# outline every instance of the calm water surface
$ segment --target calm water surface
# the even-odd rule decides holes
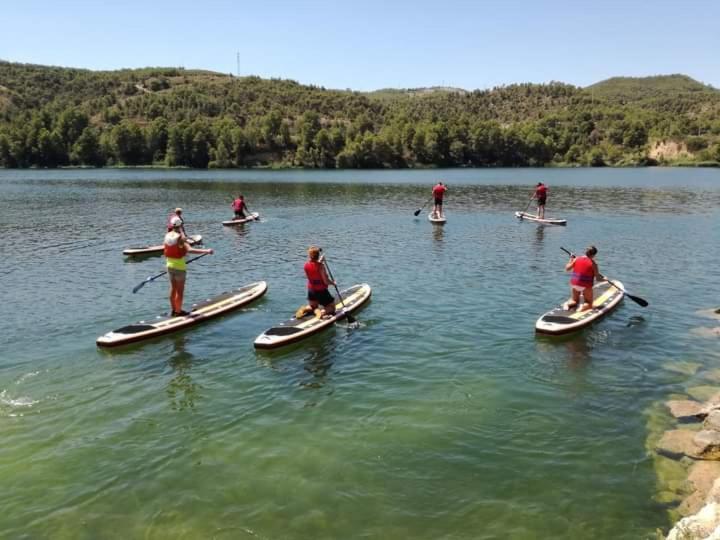
[[[718,305],[718,215],[720,172],[712,170],[613,170],[351,171],[0,171],[0,234],[3,239],[3,316],[0,321],[0,476],[3,486],[0,538],[422,538],[426,539],[647,538],[669,525],[667,508],[654,500],[659,487],[651,453],[646,450],[649,412],[657,402],[702,381],[702,372],[720,366],[716,340],[698,337],[691,329],[714,324],[695,312]],[[108,330],[167,311],[167,284],[162,278],[132,295],[132,286],[164,268],[162,258],[124,261],[122,248],[161,241],[166,216],[174,206],[184,207],[188,233],[203,235],[216,254],[190,265],[186,297],[189,303],[256,280],[268,280],[269,294],[255,305],[190,331],[112,352],[96,349],[94,339]],[[369,282],[374,300],[357,315],[361,328],[338,327],[281,352],[257,353],[251,342],[265,328],[288,317],[304,301],[304,251],[311,242],[323,245],[340,286]],[[534,320],[568,294],[561,245],[578,251],[591,242],[599,247],[599,269],[651,303],[646,310],[627,300],[613,315],[583,333],[561,339],[536,338]],[[548,215],[567,218],[566,229],[515,222],[512,212],[524,208],[536,181],[550,183]],[[446,227],[436,227],[413,215],[439,176],[449,184]],[[231,197],[241,191],[264,220],[238,229],[223,228],[219,222],[229,218]],[[703,365],[694,380],[669,368],[689,360]]]

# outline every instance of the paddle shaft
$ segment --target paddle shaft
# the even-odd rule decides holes
[[[416,215],[417,217],[422,210],[428,203],[434,199],[434,198],[432,195],[431,198],[427,201],[417,210],[414,213],[415,217]]]
[[[132,293],[136,293],[146,284],[153,281],[158,278],[168,273],[166,269],[165,271],[149,277],[135,287],[134,287]],[[185,262],[188,264],[201,258],[209,254],[210,253],[204,253]]]
[[[605,276],[605,280],[617,289],[621,291],[632,300],[642,307],[646,307],[649,305],[647,301],[640,297],[629,294],[625,289],[620,287],[615,283],[611,280],[606,277]],[[572,257],[573,255],[572,253],[563,247],[561,247],[561,251],[562,250],[570,256]]]
[[[357,322],[355,318],[348,312],[341,294],[336,284],[333,276],[329,266],[323,257],[323,262],[330,278],[333,282],[334,287],[338,295],[340,302],[343,307],[345,311],[346,317],[349,323],[353,324]]]

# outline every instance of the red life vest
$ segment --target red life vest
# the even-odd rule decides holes
[[[536,187],[536,197],[540,199],[542,198],[546,198],[547,194],[547,186],[543,185]]]
[[[574,261],[572,269],[573,271],[571,275],[571,284],[574,285],[587,287],[593,285],[594,275],[593,260],[586,256],[581,256]]]
[[[445,186],[441,185],[437,184],[439,185],[434,186],[432,191],[433,193],[434,198],[438,199],[442,199],[445,192],[447,188]]]
[[[180,259],[184,257],[187,253],[187,247],[184,243],[182,249],[179,244],[180,235],[178,234],[174,242],[168,243],[168,240],[173,241],[172,237],[169,240],[170,232],[165,238],[163,249],[164,256],[168,258]]]
[[[316,261],[309,261],[305,263],[304,268],[308,281],[307,286],[308,289],[317,292],[327,290],[327,286],[323,279],[321,270],[322,268],[322,264]]]
[[[244,204],[244,200],[242,199],[235,199],[233,203],[233,207],[234,211],[240,212],[243,208]]]

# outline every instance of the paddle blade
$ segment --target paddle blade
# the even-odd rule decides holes
[[[414,216],[418,216],[422,209],[419,209],[414,212]]]
[[[647,307],[649,304],[646,300],[640,297],[639,297],[625,293],[628,298],[629,298],[639,305],[643,307]]]
[[[133,288],[132,292],[135,293],[136,293],[150,281],[148,278]]]

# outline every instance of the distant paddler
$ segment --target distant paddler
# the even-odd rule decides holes
[[[534,193],[533,198],[537,200],[537,208],[536,217],[540,219],[544,219],[545,207],[547,199],[547,195],[548,191],[547,186],[542,182],[538,182]]]
[[[310,246],[308,250],[308,260],[303,267],[307,278],[307,293],[308,305],[300,308],[296,313],[296,318],[301,318],[313,311],[318,318],[334,315],[336,310],[335,300],[328,290],[331,285],[336,286],[335,281],[330,278],[324,264],[324,256],[321,255],[322,249],[316,246]]]
[[[166,228],[167,226],[167,232],[174,231],[173,220],[178,219],[180,220],[180,231],[184,238],[188,238],[184,228],[184,220],[182,217],[183,209],[178,207],[168,216]]]
[[[188,253],[209,254],[213,254],[213,250],[196,248],[192,247],[186,243],[183,233],[181,232],[183,223],[181,217],[176,216],[169,221],[172,228],[165,236],[163,244],[163,252],[166,259],[166,263],[170,284],[170,292],[169,296],[172,316],[183,316],[189,313],[182,310],[182,307],[186,277],[186,268],[185,255]]]
[[[591,245],[586,250],[584,256],[578,257],[573,254],[570,255],[570,259],[565,267],[565,271],[572,272],[570,283],[571,289],[571,296],[566,305],[568,310],[578,306],[580,299],[580,295],[582,292],[584,302],[579,311],[584,311],[592,309],[593,305],[593,286],[596,279],[602,281],[606,279],[599,271],[596,261],[594,259],[597,253],[597,248]]]
[[[432,193],[434,200],[434,205],[433,214],[435,218],[440,218],[444,216],[442,207],[443,203],[444,194],[447,190],[447,188],[442,182],[438,182],[432,189]]]
[[[249,209],[248,209],[244,199],[244,197],[241,193],[237,198],[233,200],[232,206],[234,213],[234,220],[246,219],[245,211],[249,213]]]

